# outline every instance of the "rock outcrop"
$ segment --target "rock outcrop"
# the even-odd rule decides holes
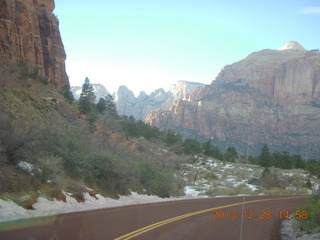
[[[179,81],[171,86],[170,85],[169,92],[171,92],[173,95],[175,100],[187,100],[196,88],[200,87],[205,85],[200,83],[194,82],[183,81]]]
[[[178,81],[177,83],[172,85],[167,92],[163,89],[158,89],[153,92],[149,95],[142,91],[136,98],[134,93],[125,86],[120,86],[117,93],[112,94],[114,98],[114,101],[117,107],[118,114],[121,115],[132,116],[137,120],[144,120],[149,113],[157,109],[165,110],[169,110],[172,105],[173,105],[174,101],[179,100],[188,99],[193,91],[197,88],[205,85],[201,83],[183,81]],[[100,97],[103,97],[109,94],[109,93],[102,84],[92,84],[96,98],[96,101],[98,101]],[[79,98],[83,87],[77,86],[72,86],[71,89],[76,99],[80,99]]]
[[[41,77],[45,78],[47,82],[54,86],[55,88],[59,88],[65,85],[69,85],[69,81],[65,69],[65,62],[66,56],[60,34],[59,29],[59,21],[53,13],[55,6],[54,0],[0,0],[0,58],[15,64],[19,61],[23,61],[27,65],[30,70],[37,68]]]
[[[144,92],[140,92],[139,96],[136,98],[133,93],[128,88],[124,86],[120,87],[115,97],[115,102],[117,106],[118,113],[121,115],[125,115],[129,116],[132,115],[135,119],[140,120],[144,120],[149,113],[156,109],[167,110],[173,105],[174,101],[179,100],[185,99],[189,98],[192,92],[198,87],[204,85],[200,83],[189,82],[185,81],[178,81],[177,83],[171,86],[167,92],[162,89],[158,89],[153,92],[149,95]]]
[[[170,127],[188,133],[196,133],[207,139],[212,138],[216,143],[224,146],[233,145],[243,154],[247,152],[257,153],[260,149],[262,144],[267,144],[274,150],[285,150],[306,156],[319,157],[320,151],[318,147],[320,143],[320,53],[316,51],[305,51],[301,44],[288,44],[280,50],[264,50],[253,53],[244,59],[231,65],[225,67],[211,84],[197,89],[193,92],[188,101],[178,101],[167,111],[155,111],[147,116],[146,121],[150,124],[161,128]]]

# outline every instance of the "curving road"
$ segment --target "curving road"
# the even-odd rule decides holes
[[[0,226],[0,239],[13,240],[21,239],[34,240],[44,239],[49,240],[68,239],[87,240],[92,239],[96,240],[101,239],[106,240],[110,239],[123,240],[133,239],[146,240],[163,240],[196,239],[235,240],[280,240],[280,223],[286,217],[286,213],[293,212],[294,208],[307,200],[308,196],[300,196],[287,195],[283,196],[255,196],[211,198],[188,200],[175,201],[160,203],[137,205],[61,215],[28,221],[27,225],[17,228],[17,225]]]

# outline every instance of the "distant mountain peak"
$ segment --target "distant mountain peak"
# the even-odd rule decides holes
[[[277,50],[294,50],[303,51],[307,51],[301,44],[296,41],[291,41],[287,43]]]

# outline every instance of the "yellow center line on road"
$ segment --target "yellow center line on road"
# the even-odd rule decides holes
[[[274,198],[255,200],[247,201],[238,203],[221,206],[216,207],[208,209],[201,210],[199,211],[193,212],[175,217],[158,222],[139,229],[119,237],[114,239],[115,240],[128,240],[151,230],[178,220],[193,216],[207,212],[213,211],[215,210],[227,208],[244,204],[245,204],[268,201],[283,200],[293,199],[298,198],[309,197],[307,196],[297,196],[293,197],[275,198]]]

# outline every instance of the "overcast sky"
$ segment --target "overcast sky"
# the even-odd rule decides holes
[[[120,85],[125,85],[136,94],[143,90],[149,93],[154,90],[162,87],[166,89],[172,84],[180,80],[194,81],[209,84],[224,66],[240,60],[253,52],[268,48],[277,49],[289,41],[296,40],[307,49],[320,48],[320,0],[276,0],[254,1],[243,0],[239,1],[192,0],[92,0],[88,1],[78,0],[55,0],[56,6],[54,12],[60,20],[60,29],[67,56],[67,71],[72,86],[81,85],[87,76],[94,83],[102,83],[111,93],[117,90]]]

